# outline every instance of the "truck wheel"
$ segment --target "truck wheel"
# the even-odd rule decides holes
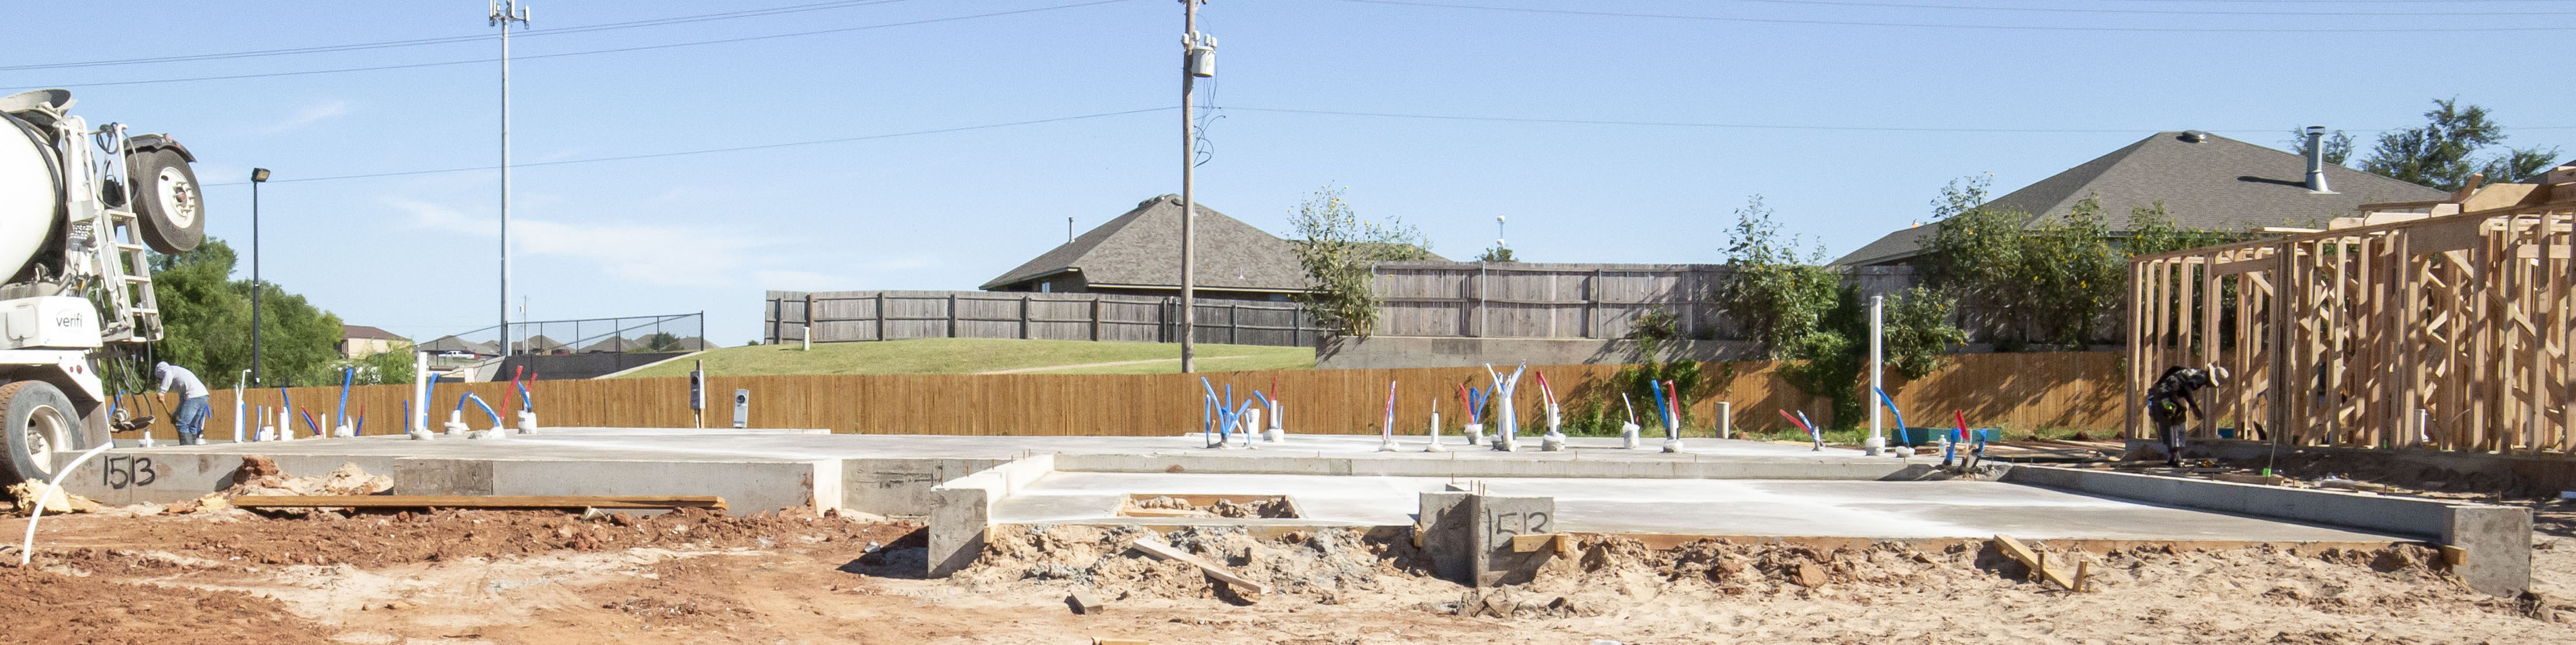
[[[142,222],[141,238],[155,251],[166,254],[183,253],[196,247],[204,238],[204,209],[199,185],[188,162],[174,150],[163,148],[139,151],[127,156],[127,167],[133,207]]]
[[[10,483],[33,478],[49,478],[57,455],[76,453],[91,447],[88,434],[80,423],[73,402],[51,383],[29,380],[0,385],[0,433],[4,433],[8,456],[4,465],[12,472],[2,473]]]

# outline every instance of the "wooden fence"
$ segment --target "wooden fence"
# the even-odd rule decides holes
[[[1151,342],[1178,342],[1179,306],[1176,298],[1107,294],[963,291],[862,291],[812,292],[768,291],[764,311],[764,343],[801,342],[834,342],[946,337]],[[1195,304],[1198,342],[1274,346],[1312,346],[1321,329],[1295,303],[1201,299]]]
[[[1201,412],[1199,375],[1029,375],[710,376],[708,426],[729,426],[732,417],[731,396],[737,388],[751,390],[750,426],[764,428],[827,428],[841,433],[996,435],[1168,435],[1197,430]],[[1939,425],[1959,408],[1977,425],[2113,429],[2119,424],[2120,358],[2116,352],[1959,355],[1954,364],[1920,381],[1891,380],[1891,391],[1916,425]],[[1484,385],[1488,379],[1481,368],[1245,371],[1202,374],[1220,388],[1231,383],[1239,396],[1256,388],[1283,400],[1289,429],[1301,433],[1376,433],[1390,378],[1399,382],[1398,432],[1420,434],[1436,397],[1453,433],[1458,423],[1457,384]],[[691,427],[686,378],[544,380],[530,383],[542,423],[556,426]],[[1829,424],[1828,404],[1786,385],[1770,362],[1707,363],[1707,392],[1691,401],[1694,419],[1711,419],[1717,401],[1731,401],[1738,428],[1782,428],[1776,409],[1800,410]],[[404,384],[354,387],[349,396],[349,415],[366,414],[364,434],[398,434],[410,388]],[[1619,367],[1609,365],[1532,367],[1546,373],[1572,414]],[[432,427],[443,421],[468,391],[499,407],[506,405],[506,383],[438,384],[431,399]],[[306,410],[318,419],[338,406],[337,387],[292,388],[299,429]],[[214,392],[207,436],[229,440],[234,413],[231,390]],[[247,391],[250,405],[278,406],[280,390]],[[1523,410],[1535,410],[1540,394],[1527,377],[1518,397]],[[468,404],[465,419],[476,429],[490,425],[481,411]],[[170,437],[166,420],[156,433]]]
[[[2227,418],[2248,429],[2246,436],[2292,444],[2569,454],[2576,451],[2576,340],[2576,252],[2576,183],[2491,185],[2439,202],[2378,205],[2323,232],[2131,258],[2129,399],[2138,400],[2166,366],[2219,364],[2239,376],[2191,427],[2205,437]],[[2153,427],[2141,414],[2125,419],[2132,436],[2151,436]],[[2576,182],[2576,171],[2561,168],[2550,181]]]

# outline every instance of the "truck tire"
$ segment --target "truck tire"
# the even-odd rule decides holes
[[[137,151],[126,157],[132,206],[142,223],[141,238],[155,251],[166,254],[184,253],[198,246],[204,238],[205,215],[200,185],[186,159],[176,151],[164,147]]]
[[[26,380],[0,385],[0,433],[4,433],[8,457],[3,464],[10,471],[0,474],[13,483],[32,478],[50,479],[56,456],[75,453],[93,447],[86,427],[82,424],[72,400],[52,384],[42,381]]]

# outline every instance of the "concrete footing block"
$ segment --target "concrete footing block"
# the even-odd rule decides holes
[[[930,491],[932,504],[928,540],[927,576],[945,577],[972,564],[980,555],[986,543],[991,505],[1033,483],[1055,469],[1055,456],[1039,455],[1006,463],[943,483]]]
[[[1554,533],[1554,499],[1550,497],[1509,497],[1460,492],[1429,492],[1420,494],[1420,509],[1415,530],[1421,546],[1431,557],[1436,576],[1470,586],[1489,587],[1528,582],[1555,552],[1551,548],[1526,553],[1514,550],[1513,536]]]
[[[2460,561],[2454,564],[2454,573],[2473,589],[2500,597],[2515,597],[2528,590],[2531,582],[2533,517],[2529,510],[2516,507],[2479,505],[2450,507],[2442,528],[2442,544],[2462,551]]]

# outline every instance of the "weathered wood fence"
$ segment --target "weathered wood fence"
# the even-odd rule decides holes
[[[964,291],[859,291],[813,292],[768,291],[764,315],[764,342],[820,342],[891,340],[918,338],[984,338],[1151,342],[1178,342],[1179,314],[1177,298],[1109,294]],[[1302,308],[1294,303],[1201,299],[1196,304],[1197,342],[1279,346],[1312,346],[1320,330]]]
[[[731,395],[737,388],[751,390],[750,424],[766,428],[826,428],[842,433],[997,435],[1167,435],[1196,430],[1202,413],[1200,375],[1031,375],[710,376],[708,426],[727,426],[732,419]],[[1894,381],[1891,391],[1916,424],[1934,424],[1961,408],[1976,425],[2116,429],[2122,379],[2117,352],[1960,355],[1956,363],[1918,382]],[[1390,378],[1399,382],[1398,433],[1421,433],[1436,398],[1453,433],[1458,423],[1457,384],[1483,385],[1488,380],[1481,368],[1245,371],[1203,374],[1220,388],[1231,383],[1239,396],[1256,388],[1283,400],[1290,430],[1302,433],[1376,433]],[[529,384],[543,424],[557,426],[692,427],[686,378],[535,381]],[[1707,363],[1707,392],[1691,401],[1694,419],[1711,419],[1717,401],[1732,401],[1738,428],[1777,428],[1783,425],[1774,409],[1803,410],[1821,422],[1829,419],[1828,403],[1789,387],[1770,362]],[[366,414],[364,434],[400,433],[410,388],[405,385],[358,386],[349,393],[349,415]],[[1615,365],[1540,366],[1572,412],[1618,369]],[[498,407],[506,405],[509,383],[438,384],[429,406],[436,427],[469,391]],[[307,411],[319,422],[339,405],[337,387],[292,388],[299,437]],[[208,437],[230,439],[234,393],[221,389],[212,395]],[[282,393],[272,389],[246,391],[246,403],[276,408]],[[1518,399],[1524,410],[1534,410],[1540,395],[1526,378]],[[467,404],[464,418],[476,429],[491,424],[479,409]],[[156,431],[169,437],[166,420]]]

